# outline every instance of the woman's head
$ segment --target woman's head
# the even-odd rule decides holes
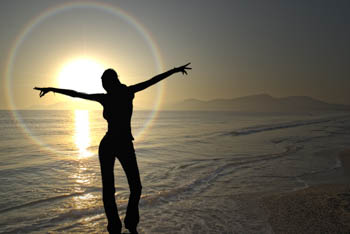
[[[110,92],[114,89],[121,85],[121,84],[118,78],[118,75],[115,70],[111,69],[106,69],[108,70],[105,70],[101,77],[102,81],[102,85],[104,89],[108,92]]]

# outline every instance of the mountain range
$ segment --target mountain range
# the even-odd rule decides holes
[[[207,101],[203,101],[195,99],[186,99],[184,101],[165,106],[164,109],[169,110],[187,110],[230,111],[240,111],[263,112],[289,112],[322,111],[350,111],[350,106],[338,104],[331,104],[306,96],[292,96],[277,98],[267,94],[257,94],[259,95],[254,95],[231,99],[215,99]]]

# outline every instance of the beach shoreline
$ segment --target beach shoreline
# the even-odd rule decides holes
[[[313,185],[307,188],[291,192],[279,194],[268,195],[262,198],[262,202],[263,208],[269,213],[268,222],[275,233],[350,233],[350,184],[350,180],[344,180],[349,183],[340,183]],[[350,177],[350,148],[339,153],[338,157],[341,163],[341,169],[344,177]]]

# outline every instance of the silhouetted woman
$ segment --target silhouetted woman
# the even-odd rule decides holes
[[[88,94],[79,92],[72,90],[53,88],[52,87],[44,88],[35,87],[36,90],[40,90],[40,97],[51,91],[57,93],[99,102],[103,107],[103,117],[108,121],[108,131],[101,141],[99,148],[99,156],[101,171],[103,190],[103,201],[108,223],[107,229],[111,233],[120,233],[122,226],[118,213],[115,197],[114,170],[115,157],[117,157],[126,174],[130,189],[130,195],[124,222],[126,228],[132,233],[137,233],[136,227],[139,221],[139,213],[138,206],[141,194],[142,187],[133,144],[132,140],[134,139],[131,132],[131,118],[133,110],[133,102],[134,94],[151,86],[175,73],[180,72],[187,75],[187,70],[192,69],[187,64],[170,70],[154,77],[146,81],[130,86],[126,86],[119,81],[117,73],[112,69],[105,70],[102,76],[102,84],[107,93],[101,94]]]

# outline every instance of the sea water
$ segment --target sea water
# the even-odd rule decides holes
[[[350,113],[300,113],[296,114],[270,113],[211,112],[197,112],[163,111],[156,113],[145,111],[135,111],[132,122],[135,139],[134,143],[143,186],[140,208],[141,219],[138,229],[140,233],[272,233],[271,229],[267,221],[267,214],[255,201],[263,195],[278,192],[288,192],[307,187],[313,184],[342,182],[340,162],[337,158],[338,152],[350,146]],[[100,111],[0,111],[0,233],[67,233],[71,232],[92,233],[106,233],[106,221],[101,196],[101,181],[98,157],[98,145],[105,132],[107,127]],[[124,219],[129,193],[128,183],[121,167],[116,160],[115,171],[116,196],[120,217]]]

